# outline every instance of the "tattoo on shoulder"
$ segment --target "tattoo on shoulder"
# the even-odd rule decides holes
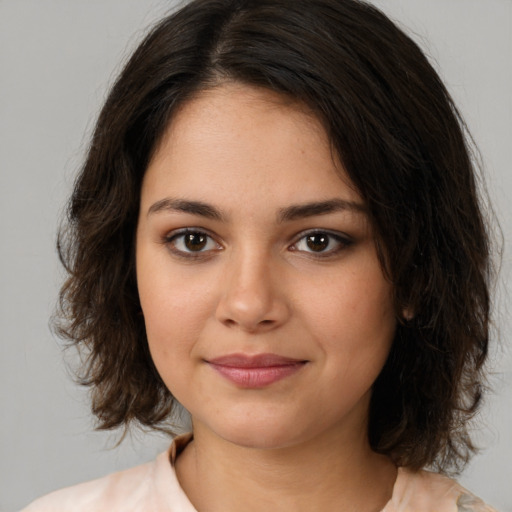
[[[493,510],[488,508],[487,508],[482,501],[478,498],[470,494],[465,493],[460,495],[457,501],[457,512],[485,512]]]

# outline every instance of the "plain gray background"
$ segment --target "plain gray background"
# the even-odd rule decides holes
[[[141,434],[129,437],[116,449],[114,434],[94,433],[85,392],[74,384],[62,360],[61,344],[47,328],[62,276],[54,247],[57,224],[81,159],[98,109],[123,60],[152,23],[176,4],[168,0],[0,0],[0,320],[1,330],[0,357],[0,511],[13,512],[43,493],[149,460],[166,447],[169,441],[155,435]],[[512,0],[373,0],[403,26],[428,53],[458,103],[483,154],[489,190],[506,239],[495,320],[503,348],[494,350],[491,383],[495,389],[480,417],[477,432],[478,442],[487,449],[474,459],[460,481],[503,512],[512,512],[512,359],[509,341],[512,329],[507,310],[507,289],[511,290],[512,192],[510,153],[512,142]]]

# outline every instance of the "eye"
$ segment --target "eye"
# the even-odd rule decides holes
[[[222,248],[210,235],[201,230],[187,229],[176,233],[172,233],[165,238],[165,242],[173,252],[186,257],[189,255],[193,256],[212,251],[218,250]]]
[[[346,248],[352,244],[352,240],[346,236],[340,234],[324,231],[313,231],[305,234],[295,243],[290,248],[291,250],[304,252],[318,255],[319,256],[327,256],[332,255]]]

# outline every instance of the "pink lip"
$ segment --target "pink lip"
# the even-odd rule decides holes
[[[240,354],[233,354],[208,360],[207,363],[224,377],[238,386],[245,388],[262,388],[289,376],[297,372],[304,366],[307,361],[284,357],[273,354],[262,354],[251,356]]]

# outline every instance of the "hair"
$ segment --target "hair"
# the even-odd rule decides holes
[[[59,255],[69,274],[61,290],[57,330],[86,356],[80,374],[81,383],[91,387],[92,409],[103,429],[135,424],[172,430],[169,420],[175,401],[158,374],[150,357],[136,284],[134,248],[142,179],[151,157],[175,111],[201,91],[230,81],[270,89],[307,106],[323,123],[334,150],[368,208],[381,265],[392,284],[398,326],[389,357],[372,390],[368,435],[373,450],[391,457],[399,465],[416,469],[428,465],[449,473],[462,468],[475,449],[469,437],[467,420],[473,416],[481,399],[484,362],[488,351],[490,246],[466,127],[443,83],[419,47],[377,8],[358,0],[194,0],[158,23],[132,55],[115,83],[99,116],[86,158],[69,203],[67,222],[59,234]]]

